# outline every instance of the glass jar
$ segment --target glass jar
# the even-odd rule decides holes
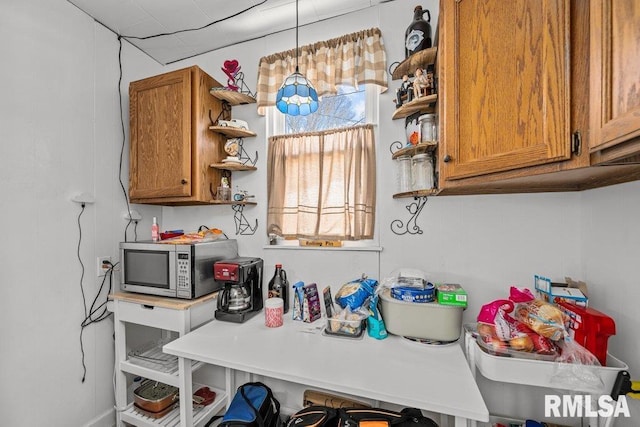
[[[431,155],[426,153],[414,155],[412,158],[412,166],[411,170],[412,174],[412,191],[427,190],[433,188],[433,164]]]
[[[412,190],[412,161],[410,155],[403,155],[405,156],[400,156],[396,159],[397,167],[397,188],[399,193],[408,192]]]
[[[424,114],[419,117],[420,129],[420,142],[425,143],[437,141],[437,122],[435,114]]]

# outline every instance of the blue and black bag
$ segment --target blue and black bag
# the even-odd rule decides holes
[[[228,409],[223,417],[219,427],[281,427],[280,410],[280,404],[273,394],[270,388],[261,382],[245,383],[239,387]]]

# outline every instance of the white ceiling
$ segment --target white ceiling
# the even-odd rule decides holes
[[[121,36],[144,37],[159,34],[178,32],[174,34],[151,38],[143,40],[127,37],[128,41],[162,64],[166,64],[231,45],[295,27],[296,19],[296,0],[67,0],[94,19]],[[303,25],[373,6],[389,0],[299,0],[299,25]],[[179,32],[187,29],[205,27],[194,31]],[[245,10],[247,11],[236,16],[225,19]],[[208,26],[207,25],[219,20],[224,20]]]

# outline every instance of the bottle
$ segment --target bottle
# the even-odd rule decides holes
[[[159,241],[159,228],[156,217],[153,217],[153,222],[151,228],[151,233],[152,241],[155,242]]]
[[[268,298],[282,298],[284,302],[283,313],[287,313],[289,308],[288,295],[288,283],[286,273],[282,268],[282,264],[275,264],[275,271],[274,275],[270,281],[268,285]]]
[[[407,29],[405,35],[405,57],[407,58],[418,51],[432,47],[431,31],[431,27],[429,23],[430,19],[430,13],[428,9],[423,11],[422,6],[417,5],[414,10],[414,17],[412,22]],[[427,13],[427,20],[423,20],[423,14]]]

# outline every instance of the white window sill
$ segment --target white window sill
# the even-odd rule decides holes
[[[292,245],[265,245],[262,249],[269,250],[293,250],[300,251],[298,250],[325,251],[348,251],[371,252],[380,252],[384,249],[380,246],[353,246],[331,247],[319,247]]]

